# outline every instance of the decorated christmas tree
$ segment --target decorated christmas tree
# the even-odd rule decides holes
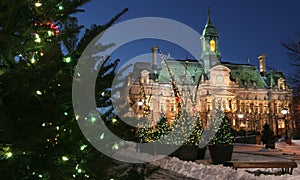
[[[2,62],[2,69],[10,67],[15,65],[15,61],[26,61],[32,64],[36,63],[41,58],[45,55],[47,49],[52,43],[59,42],[63,43],[67,49],[72,46],[74,47],[72,43],[76,42],[76,35],[82,27],[77,25],[77,19],[72,15],[75,13],[84,11],[78,8],[88,2],[90,0],[65,0],[63,1],[59,0],[27,1],[5,0],[0,1],[0,38],[1,42],[0,47],[0,59]]]
[[[69,15],[81,10],[76,9],[87,2],[87,0],[73,0],[17,1],[5,0],[0,2],[0,51],[1,69],[0,80],[1,84],[0,95],[0,173],[2,179],[83,179],[87,178],[96,179],[100,177],[108,179],[118,176],[117,171],[109,172],[111,167],[117,167],[118,163],[102,154],[89,144],[88,140],[84,137],[77,124],[78,117],[73,113],[72,102],[72,84],[74,68],[80,56],[89,42],[97,35],[111,26],[126,10],[123,11],[106,24],[102,25],[95,25],[88,29],[79,41],[78,34],[81,27],[77,23],[77,19]],[[110,95],[98,97],[104,92],[108,94],[111,81],[114,77],[117,61],[107,59],[104,65],[100,68],[97,83],[96,96],[98,107],[110,107]],[[135,171],[130,165],[127,170]],[[91,123],[96,119],[89,117]],[[103,115],[108,117],[109,112]],[[107,124],[113,123],[110,120]]]

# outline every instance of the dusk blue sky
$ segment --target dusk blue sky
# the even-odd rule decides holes
[[[209,5],[211,12],[211,18],[219,34],[219,46],[222,56],[222,61],[237,63],[247,63],[247,59],[250,58],[250,64],[257,65],[258,62],[257,57],[263,53],[267,55],[266,60],[267,68],[282,70],[286,74],[291,74],[293,70],[289,62],[286,49],[282,48],[281,42],[287,42],[297,39],[296,33],[300,31],[300,0],[294,0],[226,0],[222,1],[212,0],[152,0],[148,1],[144,0],[92,0],[83,7],[86,11],[77,15],[80,24],[82,24],[86,27],[90,27],[91,24],[103,24],[109,20],[124,8],[129,8],[129,11],[120,18],[117,23],[119,23],[130,19],[144,17],[160,17],[172,19],[188,25],[199,33],[201,33],[205,25],[207,18],[207,10]],[[147,39],[135,42],[119,50],[114,56],[124,61],[144,53],[150,53],[152,45],[157,45],[164,50],[165,54],[170,53],[173,58],[184,59],[187,55],[185,50],[167,43]],[[201,48],[199,39],[199,49]]]

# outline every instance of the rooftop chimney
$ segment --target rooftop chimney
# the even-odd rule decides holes
[[[265,60],[266,56],[267,55],[263,54],[259,56],[258,55],[259,63],[259,70],[261,75],[265,76],[266,72],[266,65]]]
[[[152,49],[152,66],[154,70],[156,70],[158,66],[157,59],[157,53],[158,47],[157,46],[153,46]]]

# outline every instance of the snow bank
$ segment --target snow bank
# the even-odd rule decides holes
[[[281,170],[279,169],[241,169],[235,170],[229,167],[225,167],[221,165],[208,165],[198,164],[194,162],[181,161],[177,158],[173,157],[167,157],[150,163],[153,165],[158,166],[161,168],[169,170],[185,176],[197,179],[217,179],[236,180],[241,179],[245,180],[260,179],[276,180],[281,179],[300,179],[300,172],[299,168],[295,169],[293,175],[284,175],[276,176],[273,174]],[[254,173],[262,174],[258,176],[255,176]],[[265,160],[260,158],[263,156],[257,156],[261,160]],[[247,172],[246,170],[253,172],[251,173]],[[263,175],[266,174],[271,174],[272,175]],[[273,160],[278,160],[277,158]],[[250,158],[253,159],[253,157]],[[249,155],[252,156],[254,155]],[[299,162],[298,165],[299,167]]]
[[[122,160],[126,159],[130,162],[139,162],[141,163],[150,160],[150,164],[161,168],[166,169],[175,173],[183,175],[187,177],[198,179],[239,180],[239,179],[244,180],[260,179],[269,180],[296,180],[300,179],[300,161],[295,161],[299,166],[293,170],[293,175],[274,175],[282,170],[278,168],[270,169],[241,169],[235,170],[229,167],[225,167],[222,165],[213,165],[208,163],[198,164],[194,162],[182,161],[175,157],[163,156],[154,156],[149,154],[141,153],[137,153],[135,147],[132,145],[120,147],[119,151],[114,156],[122,156]],[[245,161],[274,161],[283,160],[287,161],[290,159],[285,159],[280,156],[268,156],[255,154],[239,153],[233,153],[232,160]],[[298,153],[300,146],[295,145],[289,146],[284,143],[279,143],[275,145],[277,145],[285,151],[283,152],[294,153]],[[262,145],[251,145],[239,144],[239,146],[242,146],[247,149],[251,150],[251,148],[256,147],[257,150]],[[207,150],[205,161],[209,162],[209,153]],[[259,174],[259,176],[255,176],[255,174]]]

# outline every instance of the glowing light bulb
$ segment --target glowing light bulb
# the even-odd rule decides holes
[[[36,61],[34,55],[30,60],[30,61],[33,65]]]
[[[117,121],[117,119],[113,118],[112,121],[112,123],[116,123]]]
[[[41,43],[41,39],[39,35],[40,34],[35,33],[35,42],[40,43]]]
[[[36,93],[38,95],[42,95],[42,92],[39,90],[37,90]]]
[[[81,152],[82,151],[88,146],[86,145],[82,145],[80,148]]]
[[[41,7],[42,5],[42,3],[40,2],[36,2],[35,5],[37,7]]]
[[[47,33],[48,33],[48,36],[53,36],[54,34],[54,32],[49,30]]]
[[[14,155],[13,154],[12,152],[7,152],[6,154],[5,152],[6,159],[10,158]]]
[[[63,60],[63,62],[68,63],[72,62],[72,59],[69,55],[68,57],[64,57]]]
[[[63,10],[65,8],[61,5],[59,5],[58,8],[59,10]]]
[[[70,159],[68,157],[64,156],[62,156],[62,160],[64,161],[68,161]]]

